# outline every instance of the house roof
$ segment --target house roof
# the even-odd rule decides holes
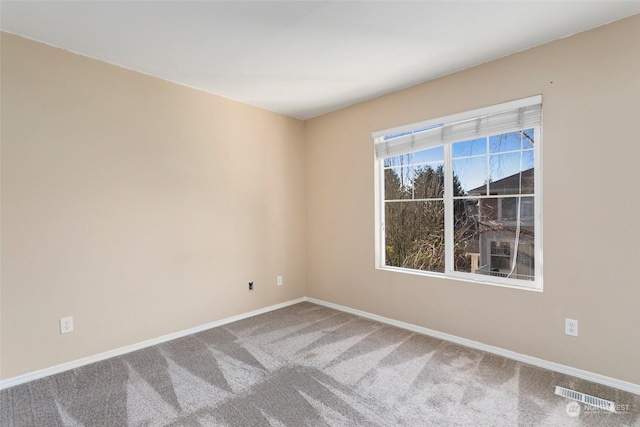
[[[489,183],[489,195],[518,194],[522,186],[522,193],[527,194],[533,194],[534,186],[534,167],[520,172]],[[467,194],[474,195],[487,195],[487,185],[483,185],[476,188],[469,190]]]

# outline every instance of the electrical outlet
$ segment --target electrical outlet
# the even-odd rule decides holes
[[[254,284],[253,282],[249,282],[249,291],[252,291],[254,288]]]
[[[73,331],[73,317],[66,317],[60,319],[60,333],[63,334],[68,333]]]
[[[578,336],[578,320],[568,319],[569,318],[565,319],[565,334],[568,335],[574,336]]]
[[[277,276],[277,286],[282,286],[283,284],[283,277],[281,276]]]

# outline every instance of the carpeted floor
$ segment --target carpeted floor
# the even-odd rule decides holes
[[[584,426],[640,426],[640,396],[574,378],[313,304],[305,302],[4,390],[0,394],[1,426],[7,426],[311,426]],[[579,416],[568,416],[566,408],[570,400],[554,395],[555,384],[614,401],[619,407],[620,413],[590,410],[582,404]]]

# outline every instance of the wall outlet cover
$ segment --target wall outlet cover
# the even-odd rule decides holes
[[[565,321],[565,334],[567,335],[574,336],[578,336],[578,321],[573,319],[570,319],[566,318]]]
[[[63,334],[68,333],[73,331],[73,317],[69,316],[71,317],[65,317],[60,319],[60,333]]]

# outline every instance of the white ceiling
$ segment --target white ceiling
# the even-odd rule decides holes
[[[256,2],[234,1],[53,1],[35,2],[3,0],[0,4],[2,30],[188,86],[301,119],[306,119],[463,69],[635,14],[640,13],[640,1],[340,1],[260,1]]]

